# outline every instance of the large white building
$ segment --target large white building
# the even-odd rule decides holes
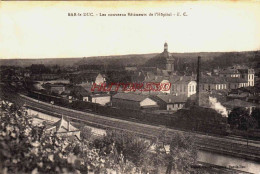
[[[236,84],[236,88],[241,87],[254,86],[254,69],[247,69],[231,68],[227,68],[229,69],[220,70],[219,73],[219,77],[221,77],[226,78],[227,82],[230,81],[232,83],[234,83],[234,80],[230,80],[231,78],[235,78],[242,79],[244,80],[235,80],[237,81],[241,84],[237,85]],[[235,86],[235,84],[231,84],[231,86]],[[229,87],[232,89],[235,87]]]
[[[174,77],[170,80],[171,84],[171,93],[175,95],[187,95],[185,96],[189,97],[197,92],[196,91],[197,84],[193,77],[191,76],[181,76],[177,77]]]

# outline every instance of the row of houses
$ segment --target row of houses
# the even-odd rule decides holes
[[[91,91],[90,88],[86,88],[86,86],[72,86],[61,84],[50,84],[48,88],[49,91],[70,100],[79,100],[87,102],[96,103],[102,105],[108,105],[113,107],[129,109],[138,110],[177,110],[183,108],[185,103],[187,99],[187,95],[180,95],[176,96],[168,94],[161,94],[155,95],[131,92],[127,93],[120,92],[113,95],[113,94],[100,91]]]
[[[143,93],[132,92],[126,93],[120,92],[113,95],[113,94],[100,91],[91,91],[91,85],[88,86],[88,88],[85,86],[79,86],[67,87],[63,85],[51,85],[51,90],[52,92],[56,91],[59,95],[72,100],[78,100],[95,103],[102,105],[108,105],[113,107],[129,109],[138,110],[162,110],[175,111],[184,107],[188,99],[196,94],[196,81],[192,80],[188,78],[181,78],[173,84],[171,90],[174,92],[170,93]],[[232,97],[231,93],[228,97]]]
[[[138,110],[161,110],[176,111],[179,109],[183,108],[187,100],[187,96],[184,95],[176,96],[164,94],[160,95],[147,95],[132,93],[119,93],[112,96],[111,106],[114,107],[127,109]]]

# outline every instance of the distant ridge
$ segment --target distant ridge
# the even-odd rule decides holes
[[[0,65],[11,66],[20,66],[25,67],[34,64],[56,65],[57,64],[61,66],[68,66],[84,64],[93,64],[97,65],[102,64],[111,64],[134,65],[143,65],[150,59],[161,53],[150,53],[148,54],[139,54],[121,55],[99,56],[86,57],[64,58],[51,58],[23,59],[0,59]],[[182,58],[189,59],[193,59],[199,57],[197,56],[201,56],[203,61],[207,60],[211,60],[215,58],[221,57],[221,55],[227,55],[229,54],[234,56],[236,55],[239,57],[243,56],[247,57],[251,57],[255,54],[260,52],[258,51],[245,51],[243,52],[202,52],[180,53],[172,53],[173,56],[182,59]]]

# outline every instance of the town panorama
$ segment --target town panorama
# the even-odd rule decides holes
[[[260,55],[259,51],[237,52],[171,53],[167,50],[170,46],[165,42],[162,46],[162,52],[154,54],[111,56],[64,59],[4,59],[0,60],[1,69],[0,73],[1,87],[0,97],[1,101],[0,146],[0,173],[168,173],[253,173],[260,169],[260,94],[259,65]]]

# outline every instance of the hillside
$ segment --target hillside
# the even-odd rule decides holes
[[[175,70],[181,71],[185,71],[196,72],[197,64],[197,57],[201,55],[201,66],[202,70],[211,70],[218,67],[223,68],[236,65],[246,66],[254,68],[256,68],[260,60],[259,52],[255,52],[251,51],[252,52],[214,52],[192,53],[174,53],[172,54],[174,58],[175,62]],[[144,65],[145,66],[152,67],[150,66],[160,67],[164,64],[165,66],[166,60],[158,56],[155,56],[147,61]]]
[[[124,55],[108,56],[90,57],[84,58],[82,59],[74,65],[77,65],[88,64],[93,65],[101,65],[105,64],[116,65],[124,65],[122,66],[131,65],[141,65],[151,58],[157,55],[157,53],[153,53],[151,54],[142,54]]]
[[[19,66],[24,67],[31,66],[33,64],[43,64],[48,66],[49,65],[55,65],[57,64],[61,66],[70,66],[81,60],[83,58],[47,58],[45,59],[41,58],[35,59],[0,59],[0,65],[9,66]]]
[[[33,64],[38,64],[53,65],[57,64],[61,66],[69,66],[76,65],[76,66],[84,64],[97,65],[119,65],[124,66],[128,65],[147,66],[154,66],[148,63],[154,58],[160,53],[152,53],[150,54],[141,54],[123,55],[107,56],[103,56],[80,58],[51,58],[41,59],[43,58],[35,59],[0,59],[0,65],[13,66],[23,66],[21,67],[29,66]],[[224,66],[229,65],[233,63],[244,63],[248,64],[253,63],[259,61],[259,57],[254,59],[256,52],[259,56],[259,51],[257,52],[249,51],[251,52],[209,52],[187,53],[172,53],[174,57],[179,61],[178,65],[184,64],[188,64],[195,63],[198,56],[202,56],[202,62],[205,62],[209,67]]]

